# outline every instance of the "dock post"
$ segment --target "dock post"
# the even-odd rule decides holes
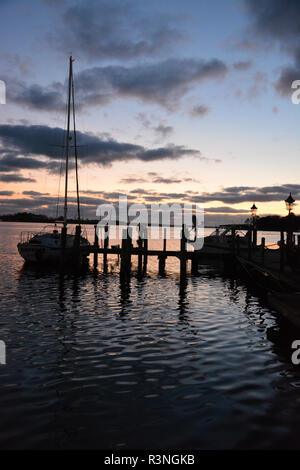
[[[161,254],[158,258],[159,258],[159,274],[160,276],[164,276],[165,274],[165,259],[166,261],[165,255]]]
[[[66,253],[67,234],[67,227],[64,225],[61,230],[61,253],[60,266],[63,271],[64,268]]]
[[[186,276],[186,243],[185,230],[185,226],[183,223],[182,226],[181,240],[180,249],[180,281],[182,282],[185,280]]]
[[[282,230],[280,233],[280,272],[283,272],[284,270],[284,237],[284,233]]]
[[[148,252],[148,230],[146,226],[145,229],[145,236],[143,242],[144,254],[143,271],[145,274],[147,270]]]
[[[94,246],[93,244],[94,252],[94,267],[97,267],[98,263],[98,253],[97,251],[99,247],[99,241],[97,231],[97,224],[95,224],[94,227],[95,231],[94,232]]]
[[[194,250],[194,252],[191,259],[191,271],[192,275],[197,275],[198,273],[199,258],[197,253]]]
[[[109,244],[109,226],[107,223],[104,228],[104,243],[103,264],[103,268],[105,273],[107,273],[107,251]]]
[[[163,247],[163,254],[159,255],[159,275],[163,276],[165,274],[165,270],[166,254],[165,256],[166,248],[166,229],[164,229]]]
[[[252,231],[251,228],[248,233],[248,260],[250,261],[252,258],[251,247],[252,249],[251,245]]]
[[[128,230],[126,229],[122,231],[122,240],[121,255],[121,259],[120,276],[124,278],[129,277],[131,269],[131,254],[130,245],[128,237]]]
[[[77,264],[80,262],[80,244],[81,230],[81,226],[79,225],[78,224],[75,228],[75,235],[73,247],[74,255],[74,263]]]
[[[232,239],[232,249],[233,253],[235,253],[236,237],[236,232],[234,228],[231,229]]]
[[[238,257],[240,254],[240,237],[237,233],[236,238],[236,253]]]
[[[265,237],[262,237],[261,242],[261,264],[264,265],[265,249]]]
[[[163,251],[166,252],[167,236],[167,234],[166,236],[167,232],[166,228],[164,228],[164,232],[163,245]]]
[[[253,247],[256,247],[257,245],[257,228],[255,228],[257,227],[253,228]]]
[[[142,271],[142,258],[143,260],[141,249],[142,251],[143,245],[143,240],[141,236],[141,224],[139,224],[138,227],[138,237],[137,241],[138,249],[140,250],[138,256],[138,274],[140,275]]]

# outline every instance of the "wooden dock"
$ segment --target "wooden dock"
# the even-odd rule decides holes
[[[221,244],[209,244],[205,242],[201,250],[193,251],[187,250],[188,242],[185,236],[185,227],[182,226],[179,250],[171,250],[167,249],[166,231],[164,229],[163,249],[149,249],[148,244],[148,236],[146,227],[138,233],[143,234],[134,242],[132,238],[131,228],[123,229],[121,245],[109,247],[109,227],[105,225],[104,230],[105,235],[100,248],[96,225],[95,227],[94,244],[81,249],[82,254],[87,255],[92,254],[94,267],[98,267],[98,257],[103,256],[103,270],[107,272],[108,255],[117,255],[120,260],[120,275],[126,277],[130,275],[132,264],[132,257],[137,257],[138,273],[147,273],[148,257],[156,257],[158,261],[158,273],[163,275],[165,271],[166,260],[170,257],[176,257],[180,262],[180,278],[185,279],[187,271],[187,263],[191,262],[191,274],[197,274],[199,264],[213,260],[220,260],[231,267],[238,265],[253,278],[268,278],[273,281],[282,292],[286,289],[294,291],[300,290],[300,261],[300,238],[296,246],[294,238],[289,234],[286,238],[284,233],[281,233],[281,241],[277,249],[269,249],[263,237],[260,245],[257,245],[257,233],[249,227],[248,247],[241,246],[241,241],[234,228],[232,229],[230,246],[225,246]]]
[[[147,231],[134,242],[130,228],[123,229],[121,246],[109,246],[109,229],[107,225],[104,230],[105,237],[101,242],[100,248],[97,232],[97,226],[95,226],[94,244],[81,249],[81,253],[85,255],[93,255],[93,262],[95,269],[98,265],[98,257],[103,256],[103,271],[107,273],[108,255],[117,255],[120,260],[120,278],[127,282],[130,278],[132,266],[132,257],[137,257],[138,276],[142,276],[147,273],[148,257],[156,257],[158,261],[158,273],[164,276],[167,257],[176,257],[180,263],[180,283],[186,286],[187,274],[187,263],[191,261],[191,275],[199,275],[198,268],[200,264],[207,264],[214,261],[221,261],[224,267],[234,271],[236,277],[242,276],[242,272],[257,284],[267,295],[270,305],[300,328],[300,308],[298,316],[298,302],[300,298],[300,237],[297,237],[297,243],[292,233],[285,234],[281,231],[280,242],[275,249],[269,249],[263,237],[259,246],[257,242],[257,232],[249,227],[247,236],[242,242],[233,227],[229,239],[230,244],[212,243],[206,238],[202,250],[191,251],[186,248],[189,242],[185,237],[185,227],[182,226],[179,250],[171,250],[167,249],[166,231],[164,230],[163,249],[149,249]],[[244,246],[246,241],[249,246]]]
[[[164,231],[163,246],[162,250],[148,248],[148,238],[147,233],[137,239],[134,245],[130,228],[123,229],[121,246],[113,246],[109,247],[109,239],[108,226],[105,227],[105,236],[101,243],[102,247],[99,246],[99,240],[97,232],[97,226],[95,226],[94,244],[80,249],[82,255],[93,255],[93,263],[94,267],[98,267],[98,258],[101,254],[103,258],[103,271],[107,272],[107,259],[108,255],[117,255],[120,260],[120,276],[127,277],[130,275],[132,263],[132,257],[137,257],[138,261],[138,273],[147,273],[148,257],[156,257],[158,260],[158,271],[160,275],[164,275],[166,262],[167,258],[174,257],[180,261],[180,278],[185,279],[187,270],[187,263],[191,261],[191,270],[193,274],[197,274],[199,263],[205,259],[232,259],[233,253],[227,249],[220,247],[206,247],[200,250],[194,251],[187,250],[188,241],[185,236],[185,227],[182,226],[180,242],[180,250],[168,250],[167,246],[166,231]]]

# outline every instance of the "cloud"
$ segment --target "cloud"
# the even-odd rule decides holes
[[[218,207],[212,207],[206,208],[205,206],[205,213],[216,213],[221,214],[225,213],[240,214],[249,214],[249,211],[242,209],[238,209],[227,206],[222,206]]]
[[[0,58],[4,61],[5,65],[4,65],[7,70],[16,72],[17,69],[19,73],[19,74],[26,75],[32,75],[32,73],[34,66],[32,58],[28,56],[25,57],[18,54],[2,53],[4,54],[0,54]]]
[[[171,109],[175,107],[182,97],[194,86],[207,80],[223,78],[228,70],[224,62],[217,59],[205,60],[190,58],[183,58],[179,59],[169,59],[156,62],[147,62],[137,65],[126,66],[120,65],[98,66],[82,70],[75,75],[76,97],[77,108],[83,108],[105,104],[117,98],[131,98],[158,105]],[[66,93],[66,84],[54,82],[46,86],[42,86],[38,84],[28,84],[22,80],[10,77],[1,77],[11,84],[7,90],[7,103],[12,102],[33,109],[50,111],[65,111]],[[144,126],[148,122],[143,120]]]
[[[32,170],[36,169],[47,168],[47,163],[33,158],[27,157],[18,157],[8,154],[1,158],[0,159],[0,172],[6,172],[15,171],[21,169],[32,169]]]
[[[155,103],[169,108],[175,105],[180,97],[187,93],[192,85],[210,79],[223,78],[227,71],[227,67],[224,62],[217,59],[205,60],[190,58],[192,59],[169,59],[154,63],[145,63],[141,65],[128,67],[117,65],[113,66],[95,67],[79,72],[76,78],[76,88],[79,93],[81,102],[92,103],[99,103],[117,97],[131,97],[139,99],[146,102]]]
[[[128,177],[120,180],[121,185],[122,184],[145,183],[148,181],[146,179],[137,177]]]
[[[13,101],[17,104],[24,104],[29,107],[39,110],[59,111],[65,109],[64,101],[62,96],[60,84],[56,85],[58,89],[55,89],[55,85],[51,85],[47,87],[42,87],[36,84],[28,86],[19,82],[19,90],[13,95],[8,94],[8,100],[11,96]]]
[[[61,156],[61,149],[55,145],[65,142],[65,132],[62,128],[34,125],[30,126],[18,125],[0,125],[0,141],[2,145],[1,153],[5,155],[0,159],[0,169],[2,167],[2,171],[11,171],[11,167],[20,169],[25,168],[29,168],[33,169],[44,168],[55,172],[59,171]],[[140,160],[145,162],[149,162],[161,160],[176,160],[185,157],[195,157],[199,160],[206,161],[210,160],[202,155],[200,151],[179,145],[168,144],[168,146],[150,149],[135,144],[119,142],[110,137],[105,139],[99,137],[90,133],[84,133],[78,132],[77,137],[78,145],[85,145],[85,150],[79,157],[82,164],[95,164],[101,166],[106,166],[118,161]],[[39,159],[41,157],[48,157],[47,161]]]
[[[13,191],[0,191],[0,196],[11,196],[15,193]],[[1,203],[1,198],[0,201]]]
[[[222,191],[209,193],[204,193],[197,195],[188,195],[187,198],[190,202],[199,203],[204,203],[216,201],[229,204],[236,204],[244,202],[249,203],[283,201],[288,196],[289,192],[292,192],[294,197],[300,197],[300,185],[294,184],[285,184],[278,186],[252,187],[243,186],[237,187],[228,187],[223,189]]]
[[[296,0],[265,0],[262,2],[255,0],[245,0],[245,2],[248,12],[253,20],[252,29],[256,35],[258,35],[263,39],[265,46],[267,42],[279,44],[282,51],[293,57],[293,64],[282,67],[280,75],[278,79],[275,83],[275,87],[279,94],[286,96],[290,95],[291,91],[291,82],[300,78],[300,24],[299,20],[300,14],[300,2]]]
[[[210,110],[211,109],[204,105],[197,105],[192,108],[190,112],[190,115],[194,117],[201,117],[201,118],[205,116]]]
[[[165,138],[172,133],[174,129],[173,128],[172,126],[168,126],[161,123],[156,127],[154,127],[154,131],[162,138]]]
[[[295,199],[300,198],[300,185],[296,184],[284,184],[271,186],[257,187],[240,186],[224,188],[218,192],[204,193],[197,194],[190,191],[180,192],[162,192],[138,188],[131,190],[128,195],[124,192],[90,191],[84,191],[81,200],[84,216],[95,217],[96,207],[102,203],[115,203],[121,195],[127,195],[128,200],[133,202],[136,201],[152,204],[166,202],[173,202],[193,204],[203,204],[211,202],[220,202],[224,204],[217,207],[213,207],[209,206],[205,208],[205,214],[209,214],[205,221],[212,220],[213,215],[222,215],[224,224],[227,214],[233,217],[241,216],[250,213],[250,206],[255,202],[258,207],[259,213],[262,214],[258,202],[268,202],[281,201],[284,208],[284,200],[291,191]],[[23,198],[15,198],[3,197],[14,194],[6,194],[3,192],[1,200],[1,213],[13,212],[17,212],[21,210],[34,210],[43,213],[52,213],[57,201],[56,197],[33,191],[24,191],[23,194],[31,197]],[[69,196],[70,216],[76,211],[76,197]],[[237,204],[245,202],[249,204],[249,210],[237,207],[232,207],[228,204]]]
[[[183,178],[173,177],[163,177],[154,172],[149,172],[148,175],[148,179],[133,176],[129,176],[120,180],[120,183],[125,184],[145,183],[166,184],[177,184],[187,182],[194,182],[199,183],[199,180],[193,178],[187,177]]]
[[[45,196],[50,194],[48,193],[43,193],[35,191],[23,191],[22,193],[23,195],[36,196]]]
[[[170,178],[156,177],[158,178],[154,178],[153,181],[155,183],[170,184],[181,183],[181,180],[179,179],[174,178]]]
[[[76,97],[76,108],[85,108],[107,103],[118,98],[131,98],[158,105],[171,109],[178,104],[179,100],[194,86],[206,80],[223,78],[227,71],[225,63],[217,59],[206,60],[192,59],[169,59],[161,61],[129,66],[113,65],[85,69],[75,75]],[[7,91],[7,103],[12,102],[33,109],[50,111],[65,111],[66,93],[66,85],[56,81],[44,87],[38,84],[28,84],[22,80],[3,77],[10,85]],[[145,119],[142,124],[147,125]]]
[[[32,178],[24,177],[22,175],[16,174],[0,174],[0,181],[9,183],[12,182],[28,182],[32,183],[36,182],[36,180]]]
[[[238,61],[233,64],[233,68],[238,71],[245,71],[249,69],[251,67],[252,63],[251,61]]]
[[[182,20],[179,15],[166,14],[162,12],[158,15],[142,8],[140,2],[132,0],[110,2],[106,0],[97,0],[99,1],[81,2],[71,6],[64,11],[60,25],[48,35],[51,44],[63,52],[75,50],[78,55],[90,60],[101,59],[119,59],[127,60],[133,58],[157,55],[170,48],[184,39],[185,35],[180,27]]]
[[[252,16],[254,20],[255,30],[264,36],[268,35],[272,39],[275,37],[287,41],[293,42],[294,38],[300,34],[300,25],[299,21],[300,9],[300,5],[298,0],[289,0],[288,2],[285,0],[266,0],[262,1],[256,0],[246,0],[246,4],[248,11]]]

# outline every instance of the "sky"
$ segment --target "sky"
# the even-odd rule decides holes
[[[0,214],[27,211],[55,216],[58,196],[63,197],[63,140],[66,122],[67,79],[69,55],[73,57],[81,198],[83,217],[95,218],[97,206],[102,203],[116,203],[120,194],[128,196],[128,201],[148,204],[175,203],[197,204],[205,210],[205,224],[242,222],[248,217],[253,203],[258,207],[258,215],[286,214],[284,201],[291,191],[295,200],[300,199],[300,106],[292,102],[292,82],[300,79],[300,2],[296,0],[215,0],[100,0],[94,1],[64,0],[1,0],[0,78],[6,89],[6,104],[0,104]],[[76,206],[74,172],[71,165],[69,192],[70,216],[75,215]]]

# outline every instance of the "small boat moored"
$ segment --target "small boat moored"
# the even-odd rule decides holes
[[[24,259],[25,261],[33,263],[55,263],[60,261],[62,257],[63,243],[62,235],[55,224],[51,231],[49,226],[46,226],[43,231],[35,233],[33,232],[21,232],[21,240],[17,246],[19,253]],[[66,241],[64,249],[64,261],[71,262],[75,255],[76,243],[75,234],[66,234]],[[90,244],[87,239],[87,238],[80,235],[79,242],[80,248],[88,247]],[[81,261],[88,256],[81,253]]]
[[[86,237],[81,235],[82,231],[80,211],[80,205],[78,175],[78,163],[75,121],[74,86],[73,77],[73,59],[70,55],[69,64],[68,97],[67,120],[67,127],[65,137],[65,185],[63,225],[59,231],[56,224],[50,229],[46,226],[43,231],[38,233],[26,232],[21,233],[21,240],[17,246],[20,255],[28,262],[44,264],[62,262],[71,264],[80,262],[88,258],[89,250],[83,248],[88,248],[90,244]],[[77,223],[75,227],[75,233],[68,233],[68,220],[67,216],[68,206],[68,175],[71,141],[73,142],[75,162],[76,192],[77,196]],[[72,132],[70,126],[71,120],[71,111],[73,120],[73,129]]]

